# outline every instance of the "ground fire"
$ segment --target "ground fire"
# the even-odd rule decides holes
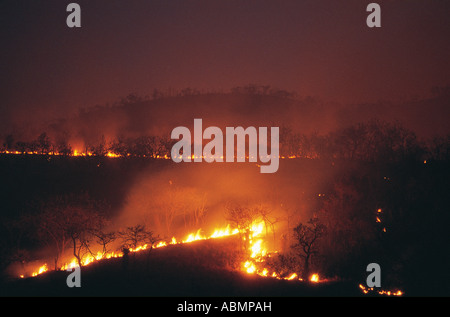
[[[243,241],[247,246],[247,260],[241,264],[241,271],[250,274],[254,274],[263,277],[283,280],[304,282],[305,280],[299,276],[296,272],[289,273],[282,276],[264,266],[264,261],[265,257],[270,256],[278,251],[268,251],[265,246],[265,225],[262,220],[251,225],[246,235],[243,235]],[[144,244],[128,250],[134,253],[144,251],[153,248],[157,249],[166,247],[170,245],[188,244],[196,241],[221,238],[239,235],[241,232],[237,229],[233,229],[228,225],[224,228],[217,228],[209,235],[204,235],[201,229],[191,233],[179,241],[174,237],[168,241],[158,241],[152,245]],[[96,261],[113,258],[120,258],[124,256],[124,252],[110,252],[105,255],[98,251],[97,256],[87,255],[82,259],[82,266],[87,266]],[[375,293],[379,295],[394,296],[400,296],[404,294],[399,290],[393,291],[389,291],[365,287],[361,283],[359,287],[364,294]],[[31,274],[31,277],[35,277],[49,271],[48,263],[46,263],[36,268]],[[79,262],[74,258],[60,267],[61,272],[77,267]],[[321,279],[317,273],[312,273],[308,278],[307,282],[314,283],[326,282],[328,279]],[[21,274],[19,278],[25,278],[25,274]]]
[[[243,236],[244,244],[248,238],[247,244],[248,254],[248,259],[242,265],[242,270],[249,274],[256,274],[260,276],[269,277],[280,279],[295,280],[303,281],[298,277],[297,273],[292,273],[285,277],[280,277],[274,272],[270,272],[268,268],[257,269],[256,264],[262,264],[264,257],[270,254],[264,245],[264,237],[265,225],[262,221],[253,224],[249,229],[248,235]],[[231,229],[229,225],[224,228],[219,228],[215,230],[209,235],[204,235],[201,229],[187,235],[186,238],[179,241],[174,237],[169,241],[159,241],[151,246],[147,244],[137,246],[136,248],[131,248],[129,252],[138,252],[146,250],[150,248],[162,248],[170,245],[181,244],[185,244],[201,240],[214,239],[236,235],[240,233],[238,229]],[[82,260],[82,266],[87,266],[95,261],[99,261],[105,259],[123,257],[123,252],[112,252],[105,254],[98,252],[97,256],[89,255],[84,256]],[[50,270],[46,262],[34,270],[31,274],[32,277],[42,274]],[[60,270],[66,270],[78,266],[77,258],[73,259],[61,266]],[[310,282],[320,282],[318,274],[315,273],[310,276]],[[24,279],[24,273],[19,276]]]
[[[206,240],[232,236],[239,236],[242,240],[242,245],[245,245],[246,258],[240,265],[239,270],[247,274],[256,275],[262,277],[283,280],[316,283],[326,282],[330,280],[321,276],[316,272],[309,272],[307,276],[297,271],[285,272],[281,274],[265,263],[280,252],[277,250],[271,250],[267,249],[268,231],[271,228],[266,227],[266,222],[261,220],[252,220],[251,224],[246,228],[237,229],[229,224],[227,226],[213,230],[211,234],[205,234],[202,229],[195,230],[187,234],[181,239],[173,237],[167,240],[159,240],[151,244],[145,243],[129,248],[129,252],[135,253],[151,249],[163,248],[172,245],[186,244],[201,240]],[[76,267],[81,263],[81,266],[87,266],[94,262],[112,258],[120,258],[124,256],[123,251],[118,251],[104,252],[99,251],[86,254],[80,259],[74,257],[65,261],[55,269],[63,271]],[[21,279],[29,276],[34,277],[42,274],[51,270],[49,263],[44,263],[31,270],[27,270],[28,273],[22,272],[18,274]],[[404,294],[400,291],[394,291],[376,290],[365,288],[358,286],[364,294],[375,292],[379,295],[394,296],[398,296]],[[91,152],[84,152],[76,150],[67,156],[80,157],[96,157],[97,155]],[[375,222],[382,223],[384,212],[381,208],[376,209]],[[101,156],[108,158],[120,158],[124,156],[110,151]],[[24,155],[24,153],[16,151],[4,151],[3,154],[10,155]],[[156,159],[169,160],[170,158],[166,155],[159,155],[151,158]],[[280,156],[280,159],[297,159],[295,155],[290,156]],[[44,155],[53,156],[51,155],[59,156],[63,154],[55,152],[49,152]],[[33,152],[26,153],[26,155],[42,155],[41,153]],[[321,193],[316,196],[322,199],[327,195]],[[381,231],[386,234],[386,229],[384,226]]]

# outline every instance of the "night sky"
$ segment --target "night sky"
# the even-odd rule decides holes
[[[295,92],[302,96],[312,95],[328,101],[343,103],[357,103],[388,99],[395,100],[429,94],[431,87],[449,85],[450,71],[449,55],[450,49],[450,1],[377,1],[381,6],[381,28],[366,27],[366,7],[371,1],[235,0],[218,1],[168,0],[114,0],[76,1],[81,7],[82,28],[68,28],[66,7],[71,1],[4,0],[0,4],[0,37],[3,46],[0,52],[1,94],[0,114],[2,125],[8,125],[24,118],[48,117],[65,115],[79,108],[112,102],[132,92],[149,96],[153,89],[180,89],[188,87],[207,90],[228,90],[233,87],[252,83],[268,85]]]

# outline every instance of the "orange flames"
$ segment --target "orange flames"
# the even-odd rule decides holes
[[[137,156],[130,153],[124,155],[116,153],[109,151],[103,155],[96,154],[90,151],[82,151],[75,148],[71,153],[67,154],[66,152],[65,154],[55,151],[51,151],[43,153],[36,151],[28,151],[6,150],[0,151],[0,154],[21,155],[36,155],[59,156],[87,157],[96,156],[103,156],[112,158],[116,158],[132,156]],[[160,155],[149,155],[151,156],[143,155],[136,155],[142,157],[147,157],[157,159],[164,159],[168,160],[172,158],[168,154]],[[278,159],[291,159],[302,158],[299,156],[292,155],[290,156],[286,156],[280,155]],[[191,155],[191,159],[200,158],[205,159],[205,156],[199,156]],[[224,159],[224,155],[219,157],[214,155],[208,158],[213,159],[219,158]],[[249,155],[240,157],[242,159],[250,160]],[[182,156],[177,157],[182,159]],[[267,156],[268,159],[271,156]]]
[[[286,277],[280,277],[274,272],[270,273],[267,268],[257,269],[256,263],[262,263],[264,256],[268,254],[262,235],[265,230],[264,222],[261,221],[253,224],[249,230],[248,239],[248,260],[242,264],[243,271],[249,274],[256,274],[260,276],[280,279],[293,280],[302,280],[295,272]],[[179,241],[173,236],[170,242],[164,241],[157,242],[152,248],[160,248],[175,244],[183,244],[201,240],[213,239],[235,235],[239,233],[239,229],[231,229],[230,225],[226,225],[228,227],[215,229],[209,236],[203,234],[201,229],[187,235],[186,238]],[[111,252],[105,255],[98,251],[97,255],[87,255],[81,260],[82,266],[86,266],[96,261],[104,259],[115,258],[124,256],[122,252]],[[60,267],[60,270],[66,270],[78,266],[78,261],[74,258]],[[32,277],[39,275],[48,271],[48,265],[44,264],[36,269],[31,275]],[[149,249],[151,245],[146,244],[130,249],[130,252],[137,252]],[[319,278],[317,274],[313,274],[311,278],[311,282],[319,282]],[[24,274],[19,276],[23,278]]]
[[[403,294],[403,292],[399,290],[395,291],[377,290],[376,290],[373,288],[366,287],[361,284],[359,284],[359,287],[365,295],[371,292],[375,292],[380,295],[395,296],[402,296]]]
[[[234,235],[238,233],[237,229],[232,230],[229,225],[225,228],[217,229],[209,236],[202,235],[201,228],[194,233],[188,234],[186,238],[178,242],[176,238],[172,237],[171,241],[169,243],[165,241],[160,241],[150,247],[157,248],[165,247],[169,245],[178,244],[190,243],[195,241],[202,240],[217,238]],[[98,252],[95,256],[90,254],[83,257],[81,262],[82,266],[86,266],[96,261],[113,258],[122,257],[124,253],[120,252],[112,252],[105,254]],[[66,270],[78,266],[78,262],[74,257],[71,261],[66,263],[60,267],[60,270]],[[34,277],[48,271],[48,265],[44,264],[31,273],[31,276]],[[149,249],[150,245],[145,244],[135,247],[137,248],[130,248],[130,252],[137,252]],[[25,277],[22,273],[19,277],[23,278]]]
[[[48,271],[48,267],[47,264],[45,264],[41,266],[36,270],[38,271],[33,272],[32,275],[34,277],[47,271]],[[21,275],[21,277],[24,277],[24,275]]]
[[[256,265],[264,262],[263,256],[269,255],[269,251],[265,248],[264,241],[262,238],[262,234],[265,230],[265,226],[264,222],[258,222],[260,223],[253,224],[250,231],[251,231],[249,242],[250,258],[243,263],[243,271],[249,274],[256,274],[263,277],[269,277],[278,279],[291,280],[303,281],[303,279],[301,278],[294,272],[290,274],[286,277],[281,277],[275,272],[270,273],[269,269],[264,267],[261,269],[256,268],[262,265]],[[318,273],[313,273],[310,278],[310,282],[316,283],[320,282]]]
[[[314,274],[310,277],[310,281],[315,283],[319,282],[319,276],[318,274]]]
[[[268,268],[260,268],[264,261],[264,256],[269,255],[268,251],[265,246],[265,242],[262,236],[265,231],[265,227],[264,222],[259,222],[252,225],[247,236],[248,238],[248,259],[242,265],[243,272],[250,274],[255,274],[263,277],[272,278],[283,280],[287,280],[304,281],[294,272],[283,277],[279,276],[276,272],[270,272]],[[214,230],[209,236],[204,235],[200,229],[195,232],[188,234],[185,239],[179,241],[173,236],[170,242],[164,241],[160,241],[151,246],[146,244],[130,249],[130,252],[138,252],[151,248],[161,248],[169,245],[190,243],[195,241],[220,238],[235,235],[239,233],[238,229],[231,229],[229,224],[227,227]],[[85,256],[82,261],[82,266],[86,266],[96,261],[104,259],[115,258],[124,256],[122,252],[112,252],[105,255],[99,251],[96,256],[90,255]],[[395,291],[375,290],[372,288],[367,288],[360,284],[359,287],[364,294],[375,292],[380,295],[395,296],[399,296],[403,295],[402,290]],[[69,262],[63,265],[59,270],[65,270],[79,266],[78,261],[74,258]],[[48,265],[44,264],[36,269],[31,275],[33,277],[39,275],[48,271]],[[318,283],[323,281],[316,272],[309,277],[310,283]],[[23,278],[24,274],[19,276]]]

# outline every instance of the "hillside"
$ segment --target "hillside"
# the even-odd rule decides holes
[[[339,282],[307,283],[296,281],[280,280],[251,275],[232,269],[226,264],[230,262],[229,253],[223,250],[229,249],[235,243],[234,238],[226,238],[214,240],[200,241],[186,245],[177,245],[159,249],[155,249],[150,252],[144,251],[130,256],[129,263],[125,266],[123,258],[104,260],[81,269],[81,288],[70,288],[66,286],[66,278],[71,273],[62,271],[56,272],[48,272],[36,277],[15,280],[4,285],[1,289],[1,296],[156,296],[160,297],[167,296],[187,297],[208,296],[235,296],[239,297],[274,296],[358,296],[362,294],[356,284]]]
[[[36,139],[44,131],[55,145],[68,144],[74,149],[83,150],[89,146],[98,145],[103,141],[110,142],[117,139],[152,135],[159,136],[169,135],[170,131],[177,126],[192,127],[194,118],[202,118],[205,126],[218,126],[222,128],[228,126],[276,126],[292,128],[294,132],[307,134],[314,133],[325,134],[329,132],[374,119],[385,121],[399,121],[404,127],[413,131],[421,138],[428,138],[438,135],[445,135],[449,133],[446,119],[449,114],[449,93],[445,92],[428,97],[392,101],[386,100],[355,104],[341,104],[330,101],[324,101],[317,97],[298,97],[276,93],[270,94],[259,91],[251,92],[236,92],[181,94],[154,97],[140,96],[133,94],[109,103],[79,109],[76,113],[68,114],[64,117],[35,118],[36,121],[16,123],[13,129],[2,129],[0,133],[3,139],[3,146],[14,146],[18,142],[29,142]],[[436,117],[435,113],[443,114]]]
[[[366,277],[366,265],[373,262],[382,264],[386,290],[400,289],[409,295],[448,294],[448,262],[447,241],[449,170],[447,161],[407,161],[379,164],[351,160],[337,161],[314,159],[282,159],[278,172],[267,177],[261,174],[255,164],[176,164],[170,160],[133,157],[125,158],[1,154],[0,171],[3,175],[1,191],[1,252],[2,278],[14,279],[1,288],[3,293],[21,295],[105,294],[166,295],[237,295],[347,295],[360,294],[358,286]],[[243,259],[236,259],[234,252],[239,249],[219,240],[200,241],[187,245],[170,245],[166,248],[152,250],[149,257],[143,253],[130,260],[126,272],[121,258],[90,265],[83,270],[82,290],[68,289],[65,283],[68,272],[49,272],[34,278],[17,279],[22,273],[26,278],[32,272],[22,267],[38,262],[52,268],[62,237],[66,243],[65,251],[71,258],[72,252],[68,232],[60,233],[60,240],[50,240],[42,232],[47,220],[56,219],[60,214],[67,215],[83,203],[84,197],[80,192],[85,192],[96,201],[106,200],[111,209],[105,210],[113,225],[104,229],[118,232],[129,225],[146,224],[147,228],[168,241],[174,236],[181,242],[189,233],[202,229],[206,235],[227,225],[228,202],[232,202],[243,208],[268,206],[268,230],[263,233],[268,250],[287,254],[293,244],[293,227],[306,223],[316,213],[329,230],[320,242],[320,252],[313,265],[322,278],[335,277],[339,281],[358,281],[349,283],[335,282],[308,286],[301,283],[264,278],[242,273]],[[301,272],[302,261],[298,256],[294,263],[287,261],[278,266],[290,272]],[[54,208],[59,196],[73,196],[80,201],[63,201],[64,205]],[[202,217],[194,217],[199,210],[205,211]],[[61,265],[69,259],[59,258]],[[272,230],[270,220],[277,225]],[[69,218],[75,224],[78,218]]]

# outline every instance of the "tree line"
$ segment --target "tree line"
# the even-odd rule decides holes
[[[49,258],[53,261],[51,269],[58,270],[64,265],[68,257],[74,258],[79,266],[83,266],[86,258],[98,260],[105,259],[109,254],[118,253],[126,254],[140,246],[147,245],[147,249],[151,251],[154,244],[161,239],[143,224],[137,224],[133,226],[127,226],[118,230],[111,228],[111,223],[106,214],[109,207],[105,203],[90,198],[88,194],[67,194],[54,197],[46,201],[41,201],[35,212],[22,214],[16,219],[5,220],[1,225],[9,233],[8,238],[2,242],[8,245],[2,247],[1,262],[3,268],[12,263],[26,263],[34,258],[22,243],[34,241],[37,247],[50,250]]]
[[[398,122],[393,123],[377,120],[370,120],[324,134],[314,133],[307,134],[294,132],[292,128],[287,126],[280,126],[280,156],[315,159],[333,159],[356,160],[371,162],[387,161],[396,162],[407,159],[418,160],[448,160],[450,156],[450,135],[438,136],[425,140],[420,140],[413,131],[405,128]],[[98,141],[85,144],[85,148],[76,150],[86,155],[104,156],[110,154],[126,157],[170,157],[171,148],[176,141],[171,139],[169,135],[143,135],[136,137],[119,136],[108,142],[103,134]],[[28,142],[22,141],[15,141],[15,137],[11,134],[4,135],[1,150],[3,152],[8,152],[44,154],[74,155],[75,150],[69,143],[67,139],[52,140],[44,131],[34,140]]]
[[[405,160],[423,160],[427,159],[446,160],[450,159],[450,134],[445,136],[436,136],[430,139],[422,140],[412,131],[404,127],[398,122],[388,122],[375,119],[360,123],[324,134],[313,133],[308,135],[294,132],[290,127],[280,127],[280,155],[308,158],[354,160],[370,162],[397,162]]]

